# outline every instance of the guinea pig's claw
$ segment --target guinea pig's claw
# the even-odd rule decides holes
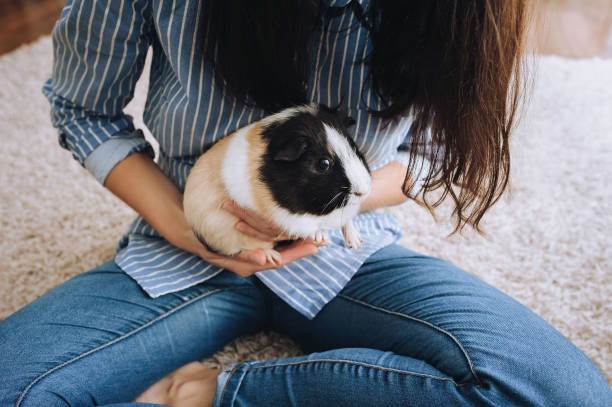
[[[345,240],[346,247],[357,250],[361,247],[362,240],[358,231],[354,226],[352,222],[350,222],[342,228],[342,232]]]
[[[315,234],[313,238],[313,243],[318,246],[325,245],[329,244],[329,239],[327,234],[324,230],[320,230],[315,233]]]
[[[362,241],[360,237],[358,235],[357,238],[354,240],[352,240],[352,239],[345,242],[348,248],[354,249],[357,250],[361,247]]]
[[[281,254],[277,251],[273,249],[267,249],[269,250],[264,250],[266,257],[267,262],[279,266],[282,264],[282,258]]]

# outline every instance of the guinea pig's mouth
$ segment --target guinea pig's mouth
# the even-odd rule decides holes
[[[327,210],[329,208],[341,208],[345,207],[348,203],[350,198],[350,194],[348,191],[342,190],[334,195],[328,202],[323,209],[323,211]]]
[[[342,206],[347,207],[351,207],[360,206],[366,198],[367,194],[363,193],[359,194],[354,193],[350,193],[345,196]]]
[[[327,203],[322,212],[324,213],[328,210],[333,206],[337,210],[343,211],[347,209],[353,209],[360,206],[367,196],[369,194],[360,192],[359,195],[353,191],[347,189],[337,193],[331,200]]]

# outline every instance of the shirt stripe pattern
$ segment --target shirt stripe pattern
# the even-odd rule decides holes
[[[51,78],[44,84],[43,91],[51,103],[51,119],[59,131],[59,142],[102,183],[114,165],[136,150],[152,153],[152,148],[122,109],[133,97],[135,83],[142,72],[147,50],[152,49],[149,89],[143,117],[146,125],[159,143],[158,165],[182,192],[191,167],[199,155],[222,136],[262,118],[265,114],[261,109],[244,106],[217,86],[214,76],[201,56],[202,40],[205,36],[198,22],[203,7],[200,0],[69,0],[53,30],[54,60]],[[368,33],[345,0],[327,0],[328,5],[340,11],[327,15],[313,36],[311,58],[313,67],[308,86],[308,97],[313,101],[330,106],[339,106],[357,121],[350,133],[374,170],[394,161],[405,161],[398,151],[408,137],[410,118],[405,115],[394,121],[383,121],[370,114],[368,108],[378,108],[381,102],[367,85],[367,66],[361,62],[371,49]],[[368,257],[381,248],[398,240],[401,234],[394,218],[387,214],[374,212],[359,215],[354,222],[364,242],[359,251],[346,249],[340,230],[330,231],[330,245],[319,249],[317,254],[294,262],[278,270],[269,270],[257,273],[262,282],[300,313],[311,318],[340,291]],[[119,242],[115,259],[118,265],[152,297],[180,290],[211,278],[223,270],[171,245],[139,216]],[[360,0],[362,7],[367,8],[369,1]]]

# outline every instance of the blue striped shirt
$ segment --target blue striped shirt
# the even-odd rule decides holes
[[[43,91],[51,103],[52,122],[59,130],[59,142],[102,183],[112,168],[134,151],[153,153],[151,147],[122,110],[133,97],[134,86],[142,71],[147,51],[151,46],[153,53],[148,94],[143,117],[146,125],[159,143],[158,165],[182,192],[193,162],[211,143],[239,128],[261,119],[265,115],[261,109],[244,106],[215,83],[215,78],[200,51],[204,34],[199,24],[202,0],[69,0],[53,30],[54,60],[51,78],[45,83]],[[408,115],[387,123],[369,114],[368,107],[379,108],[380,102],[367,83],[367,66],[361,62],[371,49],[368,32],[349,6],[340,12],[327,15],[312,37],[312,70],[308,86],[309,99],[330,106],[338,105],[357,121],[351,134],[373,170],[392,162],[405,160],[397,151],[406,141],[410,124]],[[320,248],[317,254],[294,262],[276,270],[266,270],[256,274],[262,282],[303,315],[311,318],[341,290],[367,258],[377,250],[398,240],[400,232],[395,219],[387,214],[372,212],[359,215],[354,221],[364,243],[358,251],[345,248],[341,231],[330,232],[330,245]],[[139,216],[118,244],[115,260],[152,298],[205,281],[223,270],[170,244]],[[329,7],[344,7],[349,0],[327,0]],[[368,8],[368,1],[361,0],[362,7]]]

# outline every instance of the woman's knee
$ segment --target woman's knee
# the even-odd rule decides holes
[[[597,407],[612,406],[612,392],[608,383],[602,373],[589,358],[552,327],[542,321],[541,324],[525,324],[524,330],[515,330],[516,337],[512,342],[503,340],[504,332],[499,334],[498,346],[489,346],[488,356],[476,352],[475,365],[485,393],[492,400],[497,400],[497,405],[536,406],[587,406]]]
[[[596,368],[588,366],[581,372],[572,373],[570,368],[566,369],[566,377],[560,377],[558,370],[540,366],[533,366],[533,370],[526,372],[514,372],[512,377],[490,378],[485,377],[481,388],[482,396],[494,405],[515,406],[537,406],[566,407],[582,406],[595,407],[607,407],[612,405],[612,394],[609,386],[599,371],[592,373],[587,371]]]
[[[380,251],[364,268],[364,272],[351,282],[339,297],[353,303],[351,307],[343,307],[340,314],[347,314],[353,307],[356,315],[362,316],[371,310],[370,326],[379,325],[382,319],[394,321],[397,329],[384,335],[405,338],[394,342],[401,345],[393,350],[423,360],[458,380],[462,377],[467,381],[473,375],[471,382],[482,384],[480,388],[486,398],[505,400],[493,404],[504,405],[582,405],[587,406],[612,405],[610,387],[597,367],[566,338],[541,318],[524,306],[498,290],[447,262],[407,251],[400,248],[391,248],[387,253]],[[418,347],[419,343],[431,344],[426,348]],[[428,356],[427,350],[434,350],[434,357]],[[462,375],[468,367],[472,375]],[[450,357],[439,358],[452,350]],[[414,343],[419,351],[414,353]]]
[[[255,287],[215,287],[201,286],[192,288],[178,294],[156,299],[143,298],[141,292],[134,292],[128,277],[113,270],[96,269],[61,285],[0,323],[0,407],[14,405],[20,399],[20,405],[50,406],[59,405],[90,405],[92,397],[96,402],[112,388],[112,393],[122,396],[132,392],[121,387],[141,391],[160,377],[182,364],[206,356],[249,328],[255,329],[261,319],[260,295]],[[78,395],[86,400],[69,401]],[[90,289],[97,284],[98,290]]]

